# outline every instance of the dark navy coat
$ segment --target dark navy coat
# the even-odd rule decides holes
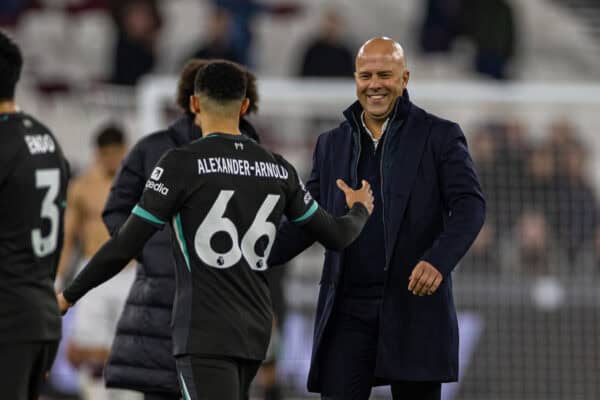
[[[169,394],[178,398],[180,394],[171,339],[171,314],[175,291],[174,261],[172,255],[170,226],[166,224],[165,228],[157,233],[146,243],[141,254],[137,257],[138,263],[136,276],[117,326],[117,330],[105,372],[106,386],[111,387],[129,389],[147,393],[155,392]],[[103,220],[111,234],[115,233],[129,216],[131,211],[140,199],[146,182],[158,160],[167,150],[184,145],[201,137],[201,131],[194,123],[192,117],[185,115],[174,122],[168,129],[151,134],[143,138],[137,143],[126,157],[114,182],[103,213]],[[257,140],[255,129],[243,119],[239,125],[243,133]]]
[[[375,375],[381,381],[456,381],[458,377],[458,325],[452,293],[452,271],[471,245],[484,222],[485,203],[463,133],[457,124],[434,116],[411,103],[406,92],[396,103],[382,142],[381,181],[383,204],[374,205],[384,209],[385,266],[386,276],[377,347]],[[358,187],[357,168],[360,152],[361,106],[357,101],[344,112],[346,120],[338,127],[321,135],[316,143],[312,172],[306,187],[323,208],[338,216],[346,213],[345,198],[334,182],[339,178],[351,183],[352,187]],[[320,392],[320,347],[336,302],[336,294],[344,264],[343,253],[326,250],[316,314],[311,365],[308,380],[309,391]],[[285,262],[309,246],[313,241],[290,223],[281,226],[271,254],[270,265],[276,265]],[[419,260],[427,260],[442,273],[444,278],[438,290],[431,296],[414,296],[408,290],[408,277]],[[344,369],[340,367],[324,373],[337,374]]]

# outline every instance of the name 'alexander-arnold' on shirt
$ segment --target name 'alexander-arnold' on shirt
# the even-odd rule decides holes
[[[257,161],[252,162],[242,159],[236,159],[221,157],[198,158],[198,174],[204,174],[219,173],[244,176],[250,176],[288,179],[288,171],[282,166],[278,164],[269,162]]]

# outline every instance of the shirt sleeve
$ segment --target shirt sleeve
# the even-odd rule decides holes
[[[186,158],[184,153],[178,150],[170,150],[162,157],[156,165],[147,181],[139,203],[133,208],[132,213],[160,229],[164,227],[167,222],[180,206],[180,200],[183,196],[185,185],[185,162]]]
[[[67,287],[63,293],[66,300],[72,304],[76,302],[90,290],[109,280],[123,269],[135,255],[139,253],[148,239],[156,232],[156,228],[154,224],[150,224],[144,219],[131,215],[118,232],[107,241],[92,258],[86,266]]]
[[[289,221],[301,225],[305,224],[311,219],[318,209],[319,205],[313,198],[299,177],[294,167],[288,162],[282,158],[279,158],[288,172],[288,177],[285,188],[286,196],[285,214]]]
[[[326,247],[331,250],[340,251],[352,243],[358,237],[369,217],[368,211],[363,204],[356,202],[346,215],[339,217],[335,217],[319,207],[314,214],[301,228]]]

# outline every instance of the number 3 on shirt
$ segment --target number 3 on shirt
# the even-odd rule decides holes
[[[37,257],[43,257],[47,256],[55,251],[57,246],[58,232],[58,228],[60,213],[55,201],[59,192],[60,184],[60,174],[58,169],[41,169],[35,171],[35,178],[36,188],[41,189],[48,188],[42,201],[40,213],[42,218],[50,220],[50,231],[48,235],[44,237],[40,228],[36,228],[31,231],[31,237],[33,250]]]
[[[238,232],[234,223],[223,215],[234,191],[228,190],[222,190],[205,218],[196,231],[194,242],[196,253],[204,263],[212,267],[223,269],[228,268],[236,264],[243,256],[253,270],[264,271],[267,267],[267,259],[273,245],[276,232],[276,226],[267,220],[281,196],[271,194],[267,195],[256,215],[254,220],[242,239],[240,245]],[[218,253],[211,246],[211,237],[218,232],[226,232],[232,240],[232,248],[225,253]],[[263,256],[256,254],[255,249],[256,242],[263,236],[267,236],[268,243]]]

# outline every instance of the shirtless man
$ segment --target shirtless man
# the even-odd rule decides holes
[[[80,261],[77,265],[77,271],[84,267],[87,261],[110,236],[102,221],[101,216],[114,177],[127,150],[124,136],[119,127],[107,126],[100,131],[96,137],[96,161],[91,167],[71,183],[68,194],[68,205],[65,217],[65,240],[58,271],[59,279],[63,280],[73,263],[77,244],[79,249]],[[67,356],[72,365],[79,369],[84,398],[92,400],[118,399],[117,391],[106,391],[102,377],[102,368],[108,357],[118,318],[135,275],[135,268],[126,268],[108,284],[101,287],[78,305],[75,313],[72,336],[67,342]]]

